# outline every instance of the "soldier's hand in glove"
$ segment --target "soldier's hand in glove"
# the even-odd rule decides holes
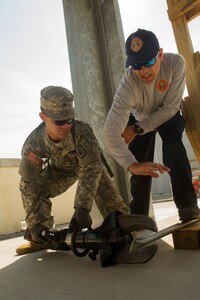
[[[38,224],[34,226],[35,227],[30,228],[31,240],[35,242],[42,243],[44,243],[48,241],[43,237],[42,236],[42,232],[43,230],[47,231],[48,229],[48,228],[41,224]]]
[[[72,232],[75,228],[77,231],[81,231],[81,229],[86,228],[91,228],[92,222],[91,215],[90,217],[89,211],[83,208],[76,208],[74,213],[71,219],[69,226],[69,232]]]

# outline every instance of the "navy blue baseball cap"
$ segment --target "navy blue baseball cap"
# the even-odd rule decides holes
[[[137,31],[133,33],[127,38],[126,43],[126,54],[127,56],[126,67],[128,67],[136,63],[143,63],[147,62],[156,56],[160,48],[159,42],[156,36],[153,32],[142,29],[138,29]]]

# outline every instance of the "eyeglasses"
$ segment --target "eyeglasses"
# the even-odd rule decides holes
[[[58,126],[65,126],[63,125],[68,124],[69,125],[73,123],[74,119],[72,118],[73,119],[59,120],[54,120],[54,124]]]
[[[146,68],[148,68],[154,65],[156,62],[158,55],[158,53],[156,56],[147,62],[143,63],[136,63],[131,65],[131,68],[135,70],[140,70],[142,67],[143,66]]]

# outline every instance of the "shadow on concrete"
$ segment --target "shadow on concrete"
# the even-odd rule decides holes
[[[32,299],[37,300],[41,299],[48,300],[54,299],[63,300],[84,300],[92,299],[99,300],[116,299],[155,300],[175,300],[179,299],[186,300],[190,299],[195,300],[199,299],[200,258],[200,251],[175,250],[166,243],[161,240],[158,242],[159,250],[152,260],[145,264],[131,265],[120,264],[102,269],[99,257],[94,262],[88,257],[81,258],[74,256],[72,252],[46,251],[42,251],[18,257],[16,261],[6,266],[0,270],[0,299],[5,300],[20,299],[18,300]]]

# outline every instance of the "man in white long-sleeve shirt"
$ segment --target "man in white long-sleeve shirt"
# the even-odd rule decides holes
[[[169,53],[164,54],[157,38],[153,32],[142,29],[138,29],[137,31],[129,36],[126,42],[127,68],[115,94],[113,103],[106,120],[103,137],[105,145],[108,150],[115,160],[123,167],[132,173],[131,182],[131,191],[133,198],[130,204],[131,212],[135,214],[148,214],[151,185],[151,181],[152,177],[159,177],[159,173],[169,172],[171,179],[174,200],[179,212],[180,220],[184,221],[195,218],[200,218],[200,211],[197,204],[197,199],[192,182],[192,178],[191,171],[185,148],[182,142],[182,135],[184,128],[184,121],[180,111],[180,106],[185,86],[185,61],[181,55]],[[158,132],[163,142],[163,161],[166,166],[153,162],[156,131]]]

